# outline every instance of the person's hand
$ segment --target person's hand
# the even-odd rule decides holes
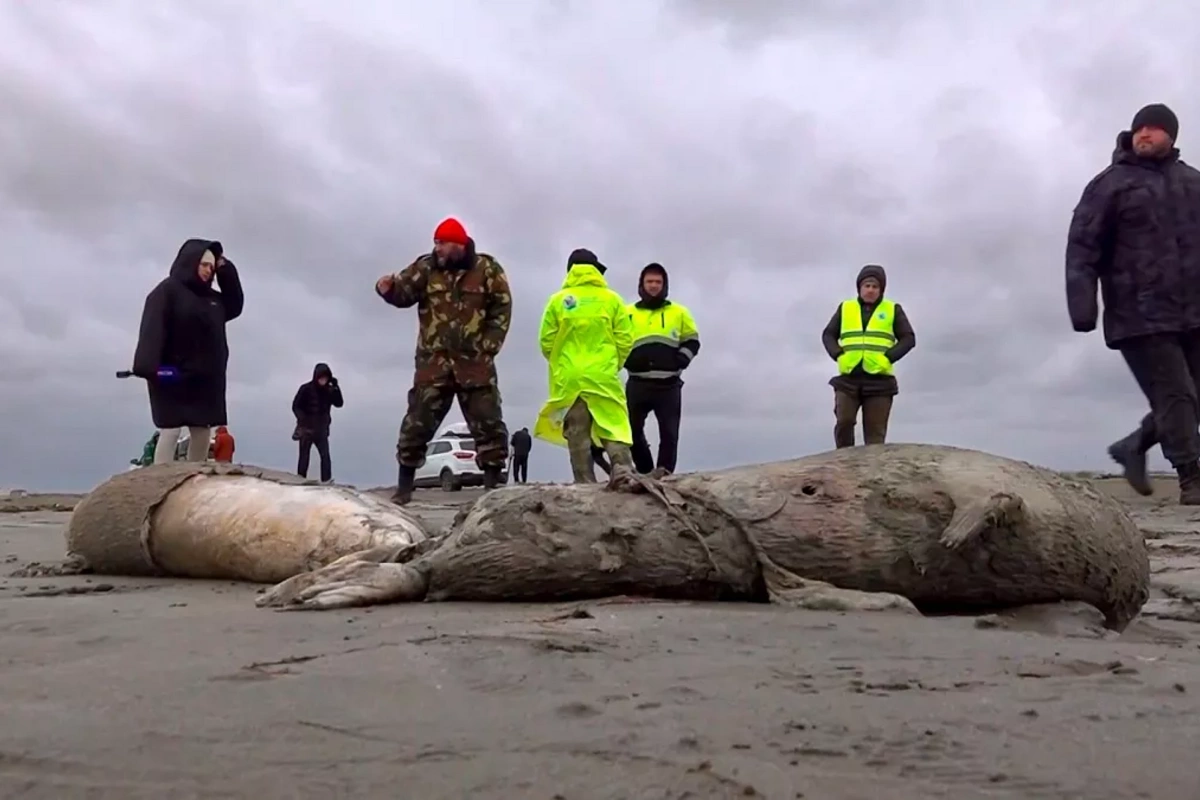
[[[215,271],[219,271],[226,263],[226,258],[222,254],[216,261],[214,269]]]
[[[378,279],[375,286],[377,294],[382,297],[386,297],[392,293],[394,285],[394,275],[388,274]]]
[[[337,378],[331,375],[328,379],[328,383],[329,387],[334,388],[338,388],[338,382]]]

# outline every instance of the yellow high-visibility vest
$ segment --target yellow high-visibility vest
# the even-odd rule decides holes
[[[862,312],[858,297],[843,301],[841,308],[841,326],[839,345],[843,351],[837,360],[840,374],[848,374],[861,363],[865,372],[878,375],[893,375],[893,367],[885,353],[897,343],[894,333],[894,302],[884,299],[879,302],[865,326],[862,319]]]

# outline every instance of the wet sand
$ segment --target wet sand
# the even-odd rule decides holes
[[[925,619],[886,613],[821,613],[771,607],[620,601],[548,606],[421,604],[347,612],[279,613],[254,608],[255,587],[223,583],[96,578],[0,578],[0,680],[4,707],[0,738],[0,798],[316,798],[347,797],[597,799],[768,797],[897,800],[932,798],[1142,798],[1190,800],[1200,793],[1194,754],[1200,749],[1200,631],[1188,597],[1200,597],[1200,515],[1169,504],[1173,489],[1166,483],[1160,500],[1128,499],[1154,544],[1155,595],[1144,616],[1119,638],[1098,629],[1098,615],[1085,608],[1032,609],[1005,617]],[[66,513],[38,511],[0,515],[1,573],[62,557]],[[447,524],[457,505],[477,495],[420,491],[414,509],[436,524]]]

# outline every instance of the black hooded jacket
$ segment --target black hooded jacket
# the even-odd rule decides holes
[[[157,428],[227,425],[226,392],[227,368],[229,354],[225,325],[242,314],[245,302],[237,268],[227,260],[214,274],[219,291],[198,276],[199,265],[205,251],[209,251],[219,260],[224,252],[220,241],[189,239],[180,248],[168,275],[146,296],[132,368],[134,374],[147,380],[153,421]],[[175,367],[180,377],[175,381],[158,380],[155,375],[160,367]]]
[[[1162,158],[1145,158],[1132,151],[1132,134],[1127,130],[1118,135],[1110,165],[1087,184],[1074,210],[1069,229],[1065,258],[1065,278],[1068,312],[1075,331],[1085,332],[1095,329],[1099,315],[1097,287],[1104,301],[1103,325],[1106,344],[1115,349],[1130,338],[1159,333],[1177,333],[1200,329],[1200,172],[1181,160],[1174,147]]]
[[[878,375],[867,373],[860,363],[849,375],[836,375],[829,383],[836,389],[853,393],[891,395],[898,393],[898,384],[894,375]],[[893,323],[893,330],[897,342],[886,354],[892,364],[896,363],[916,346],[915,333],[901,305],[896,302]],[[822,333],[822,343],[830,358],[836,361],[842,352],[839,343],[841,332],[841,306],[840,304]],[[859,288],[867,278],[875,278],[881,286],[880,300],[885,296],[887,279],[884,267],[877,265],[866,265],[860,271],[856,280],[856,297]],[[868,304],[859,298],[863,321],[869,320],[878,303]]]
[[[298,427],[313,434],[328,434],[331,424],[331,408],[342,408],[344,404],[343,396],[340,387],[329,366],[324,363],[317,363],[314,368],[312,380],[301,385],[293,400],[292,409]],[[327,383],[322,387],[317,381],[322,376],[327,377]]]

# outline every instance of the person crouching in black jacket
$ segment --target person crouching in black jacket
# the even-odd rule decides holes
[[[320,460],[321,483],[332,483],[332,467],[329,446],[329,437],[331,422],[331,407],[343,408],[344,400],[337,380],[333,375],[329,366],[324,363],[317,363],[314,368],[312,380],[300,386],[293,400],[292,408],[297,424],[292,438],[300,443],[297,470],[299,476],[307,478],[312,446],[316,446]]]

